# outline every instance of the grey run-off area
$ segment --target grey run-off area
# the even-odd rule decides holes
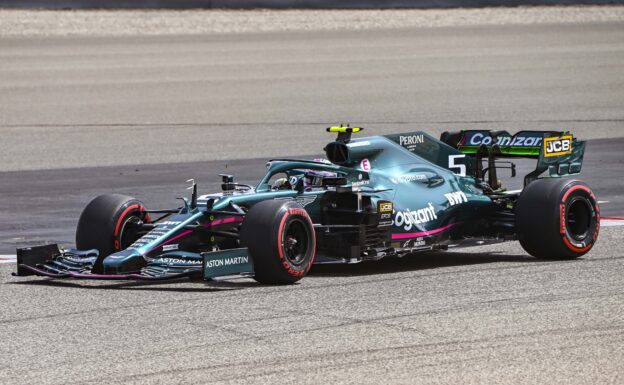
[[[317,152],[327,138],[322,129],[330,124],[349,123],[365,126],[370,134],[423,129],[437,136],[441,131],[470,128],[519,129],[570,129],[583,139],[621,136],[624,101],[624,21],[571,23],[548,8],[547,24],[536,16],[532,25],[505,25],[507,21],[528,22],[511,10],[482,10],[493,19],[481,17],[482,26],[420,28],[402,24],[400,14],[377,10],[378,18],[387,18],[385,25],[399,25],[393,29],[317,31],[225,33],[204,33],[187,35],[103,37],[82,33],[73,37],[45,37],[22,30],[26,36],[0,38],[0,171],[162,163],[297,155]],[[622,15],[624,7],[573,8],[580,18],[601,21],[594,13]],[[263,26],[251,21],[263,18],[264,12],[247,12],[238,18],[228,13],[233,25]],[[70,28],[77,16],[60,23],[56,13],[39,12],[37,18],[53,18],[48,30]],[[444,26],[467,18],[460,11],[439,14]],[[177,13],[155,12],[154,28],[176,17]],[[335,16],[357,18],[357,11],[332,12]],[[90,25],[90,31],[101,31],[103,22]],[[0,11],[1,19],[12,12]],[[563,16],[571,9],[560,8]],[[146,22],[140,16],[135,23]]]
[[[331,123],[349,122],[367,127],[368,134],[425,129],[436,135],[444,129],[478,128],[507,129],[569,129],[590,142],[583,177],[600,189],[599,199],[621,202],[624,93],[624,24],[621,19],[574,22],[553,20],[526,25],[484,22],[475,26],[417,27],[321,31],[169,34],[165,36],[94,36],[86,31],[70,37],[45,37],[35,33],[0,37],[0,243],[2,255],[23,242],[53,240],[70,243],[79,211],[95,193],[120,192],[138,196],[152,207],[166,207],[185,191],[184,179],[195,177],[208,192],[216,187],[216,173],[227,170],[250,182],[263,169],[262,158],[316,154],[330,138],[322,129]],[[542,262],[530,258],[515,244],[352,266],[317,267],[298,286],[262,287],[250,281],[205,284],[182,282],[157,285],[16,279],[8,276],[14,266],[0,264],[0,383],[80,384],[247,383],[540,383],[557,384],[620,383],[624,375],[623,234],[621,227],[603,228],[597,247],[583,260],[564,262]],[[101,23],[90,27],[101,32]]]
[[[0,7],[9,8],[78,9],[393,9],[428,8],[488,7],[513,6],[556,5],[601,4],[620,4],[624,0],[0,0]]]
[[[117,36],[176,35],[305,31],[366,31],[384,29],[502,25],[523,25],[624,21],[624,5],[600,6],[552,6],[432,9],[308,10],[227,10],[223,9],[199,10],[77,10],[54,11],[2,9],[0,0],[0,36]]]

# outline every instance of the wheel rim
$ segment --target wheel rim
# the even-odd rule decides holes
[[[129,216],[122,224],[120,228],[119,237],[119,250],[123,250],[127,248],[138,239],[138,225],[141,221],[141,218],[134,216]]]
[[[284,257],[293,265],[299,266],[305,262],[308,249],[308,236],[305,224],[300,219],[293,219],[286,228],[284,232],[282,247]]]
[[[568,203],[566,213],[566,228],[568,233],[573,239],[581,241],[585,239],[590,234],[592,219],[592,213],[593,211],[588,200],[582,197],[576,197]]]

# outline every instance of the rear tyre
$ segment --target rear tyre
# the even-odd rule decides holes
[[[248,212],[242,225],[240,237],[242,246],[247,247],[254,262],[255,280],[264,284],[290,284],[298,281],[308,273],[314,260],[316,247],[313,223],[305,210],[299,205],[291,201],[269,200],[255,204]]]
[[[76,234],[76,247],[82,250],[95,249],[99,250],[99,257],[93,269],[94,272],[100,272],[102,260],[107,256],[117,251],[127,248],[138,239],[137,227],[133,225],[142,222],[149,222],[149,216],[142,202],[134,198],[118,194],[107,194],[98,196],[87,205],[79,218]]]
[[[590,188],[583,182],[575,180],[555,179],[539,179],[529,184],[521,194],[516,205],[516,229],[519,241],[524,249],[534,257],[545,259],[572,259],[577,258],[589,252],[597,240],[600,226],[600,210],[594,194]]]

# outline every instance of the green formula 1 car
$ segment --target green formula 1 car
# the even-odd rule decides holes
[[[172,210],[150,210],[141,202],[131,197],[111,194],[98,196],[84,209],[77,226],[76,249],[61,250],[55,245],[18,249],[18,275],[37,275],[58,278],[123,279],[155,280],[188,277],[211,279],[235,276],[251,276],[261,283],[280,284],[296,282],[306,275],[314,263],[354,263],[433,250],[518,240],[529,254],[539,258],[576,258],[588,252],[596,242],[600,224],[599,206],[591,189],[584,182],[561,178],[580,173],[585,145],[566,132],[524,131],[514,134],[480,130],[446,133],[438,140],[423,132],[352,138],[361,128],[341,127],[327,128],[338,137],[325,146],[326,159],[313,160],[275,159],[268,162],[266,175],[254,186],[236,183],[231,175],[222,175],[222,192],[200,196],[193,181],[191,198],[185,200],[183,206]],[[537,158],[537,168],[524,177],[524,190],[512,192],[503,189],[497,176],[498,169],[507,168],[515,175],[515,164],[500,158]]]

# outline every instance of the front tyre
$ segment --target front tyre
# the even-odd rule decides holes
[[[600,210],[595,196],[591,189],[583,182],[575,180],[557,179],[539,179],[529,184],[521,194],[516,205],[516,229],[519,241],[524,249],[534,257],[546,259],[572,259],[580,257],[590,251],[598,237],[600,225]]]
[[[105,194],[94,198],[84,209],[79,219],[76,232],[76,247],[81,250],[98,249],[99,257],[93,269],[94,272],[99,272],[102,268],[101,263],[105,257],[117,251],[127,248],[138,239],[137,229],[140,222],[149,222],[150,218],[142,202],[134,198],[118,194]]]
[[[264,284],[289,284],[298,281],[308,273],[314,260],[316,247],[315,242],[315,234],[313,224],[308,214],[301,206],[291,201],[273,200],[268,200],[256,204],[248,212],[242,225],[240,237],[242,246],[247,247],[254,262],[255,280]]]

